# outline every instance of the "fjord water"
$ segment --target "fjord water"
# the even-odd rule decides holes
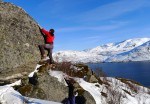
[[[138,82],[144,86],[149,87],[150,87],[150,62],[129,62],[125,63],[100,63],[92,64],[88,64],[88,65],[94,72],[94,68],[99,67],[100,67],[107,76],[112,77],[120,77],[129,79],[134,80],[137,82]]]

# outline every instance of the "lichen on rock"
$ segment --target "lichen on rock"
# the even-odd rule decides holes
[[[36,21],[31,17],[21,8],[17,6],[10,3],[2,2],[0,2],[0,47],[1,45],[0,52],[0,71],[12,69],[21,65],[27,64],[27,63],[39,60],[40,56],[40,54],[38,48],[38,44],[40,44],[43,42],[43,38],[37,25]]]

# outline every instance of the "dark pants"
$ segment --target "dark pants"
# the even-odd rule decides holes
[[[39,45],[39,47],[41,54],[42,58],[45,54],[45,49],[48,50],[49,62],[51,65],[53,63],[52,52],[53,48],[53,44],[41,44],[43,45]]]
[[[67,104],[75,104],[75,97],[73,95],[70,99],[70,96],[67,100]]]

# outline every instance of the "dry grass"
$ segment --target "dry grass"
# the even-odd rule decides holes
[[[29,95],[27,94],[30,94],[32,92],[33,88],[34,87],[30,84],[24,86],[19,88],[18,90],[22,95],[27,96]]]
[[[130,87],[130,89],[131,89],[135,92],[137,93],[138,89],[137,88],[134,84],[141,86],[141,84],[139,84],[139,83],[132,80],[121,78],[115,78],[119,80],[123,83],[124,83]]]
[[[108,88],[109,96],[108,100],[108,104],[122,104],[121,100],[122,102],[122,94],[118,91],[118,87],[120,86],[117,87],[113,89],[110,87]]]
[[[68,62],[64,62],[60,63],[56,63],[55,71],[56,70],[61,71],[72,77],[76,77],[83,78],[87,73],[89,71],[88,66],[82,64],[78,64],[74,65],[72,63]],[[73,65],[75,67],[82,69],[80,70],[76,70],[70,66],[72,66]]]
[[[130,82],[137,85],[142,86],[141,84],[135,81],[129,79],[121,78],[115,78],[117,79],[124,83],[129,83]]]

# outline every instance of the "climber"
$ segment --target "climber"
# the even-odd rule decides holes
[[[67,76],[68,77],[64,76],[64,78],[67,84],[69,89],[68,88],[69,92],[68,95],[67,104],[75,104],[75,96],[74,87],[75,89],[74,84],[75,83],[74,79],[71,78]]]
[[[49,56],[49,64],[53,64],[52,52],[53,48],[54,40],[54,31],[55,33],[54,29],[51,29],[48,31],[43,28],[38,24],[39,27],[41,32],[44,34],[45,38],[45,44],[43,44],[39,45],[39,47],[41,54],[41,60],[45,59],[47,56]],[[46,55],[44,50],[46,50],[44,49],[48,50],[48,55],[47,55]]]

